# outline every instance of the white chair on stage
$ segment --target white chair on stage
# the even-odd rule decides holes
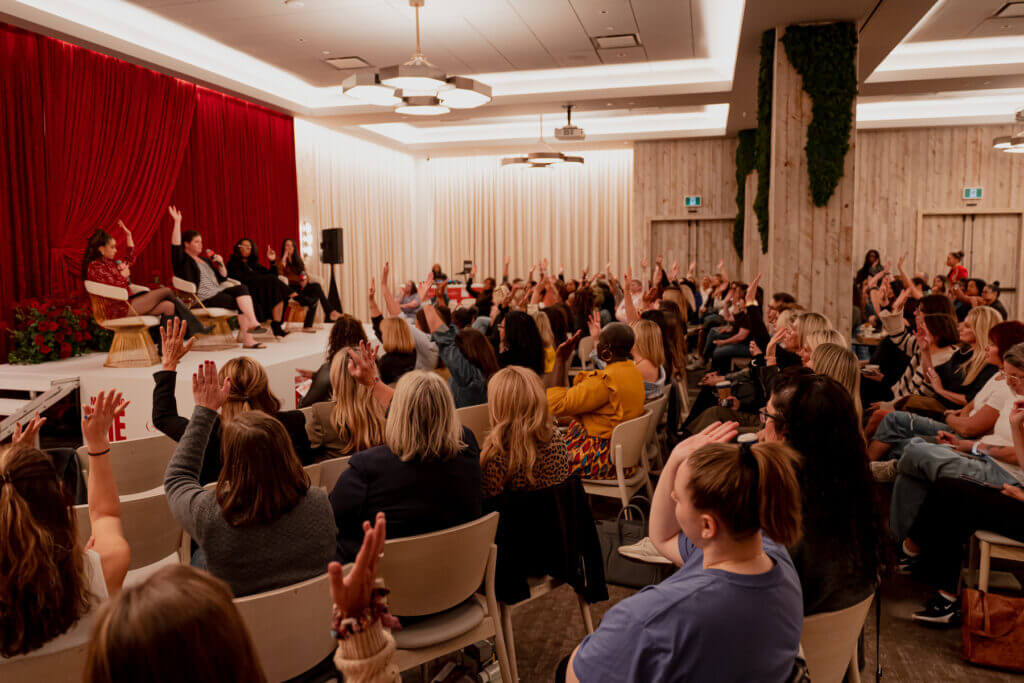
[[[172,281],[173,288],[185,302],[189,304],[193,314],[204,326],[213,326],[213,331],[207,335],[197,335],[194,348],[211,351],[233,349],[237,344],[235,335],[230,326],[229,319],[237,317],[238,312],[231,309],[215,307],[206,307],[198,297],[196,285],[190,281],[175,276]],[[235,280],[229,279],[224,281],[233,285],[241,284]]]
[[[113,331],[114,335],[104,366],[109,367],[124,368],[153,366],[161,361],[149,332],[149,328],[159,325],[159,318],[155,316],[141,315],[131,305],[128,292],[123,288],[86,280],[85,287],[90,299],[95,320],[101,327]],[[118,318],[107,318],[103,309],[103,299],[125,302],[133,315]],[[147,288],[132,284],[132,292],[150,291]]]

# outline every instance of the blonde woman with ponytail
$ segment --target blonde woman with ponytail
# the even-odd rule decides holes
[[[374,398],[372,389],[362,385],[350,374],[348,349],[356,351],[355,347],[348,347],[335,355],[331,365],[330,374],[334,400],[313,404],[306,427],[312,448],[324,447],[329,458],[341,457],[379,445],[384,442],[385,413],[383,405]]]
[[[605,614],[598,629],[576,648],[567,663],[566,682],[603,680],[644,681],[690,680],[787,681],[799,648],[803,614],[800,580],[785,546],[795,544],[801,536],[801,498],[795,451],[781,443],[736,445],[728,443],[737,433],[737,423],[716,423],[676,446],[662,473],[651,504],[650,539],[659,552],[679,568],[672,576],[616,604]]]
[[[521,366],[510,366],[493,375],[488,386],[488,404],[491,429],[483,445],[481,453],[482,487],[484,499],[498,495],[507,489],[519,491],[540,489],[559,484],[569,476],[569,461],[563,437],[554,428],[543,387],[536,374]]]
[[[303,465],[311,464],[322,456],[322,449],[312,449],[306,431],[306,418],[299,410],[280,410],[281,402],[270,390],[268,376],[262,365],[251,358],[243,356],[229,360],[221,369],[218,375],[220,381],[228,381],[230,392],[210,434],[206,448],[199,479],[204,485],[218,479],[222,466],[221,446],[222,428],[243,412],[259,411],[276,418],[284,427],[289,436],[293,448]],[[153,411],[153,424],[157,429],[175,441],[180,442],[190,421],[178,413],[175,391],[177,384],[177,366],[192,347],[193,340],[184,341],[185,325],[175,318],[160,329],[162,344],[162,369],[154,374]]]
[[[29,657],[55,653],[87,643],[98,606],[120,590],[130,562],[130,552],[122,530],[118,494],[109,458],[108,431],[113,421],[127,405],[119,391],[100,392],[94,404],[83,406],[82,430],[90,459],[88,484],[91,539],[87,549],[79,543],[75,511],[49,456],[31,446],[43,420],[36,416],[23,432],[16,427],[13,446],[0,455],[0,680],[7,680],[6,668],[9,663]]]

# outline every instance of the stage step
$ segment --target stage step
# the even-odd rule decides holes
[[[16,424],[25,422],[36,412],[42,415],[48,409],[79,387],[79,380],[75,378],[48,380],[27,376],[7,376],[0,385],[0,389],[11,391],[20,391],[27,394],[26,398],[0,398],[0,443],[10,437]]]
[[[0,418],[5,418],[17,414],[25,408],[31,401],[32,399],[0,398]]]

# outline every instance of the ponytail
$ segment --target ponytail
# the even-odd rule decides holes
[[[797,452],[777,441],[752,445],[709,444],[693,452],[689,461],[691,472],[688,488],[694,507],[714,513],[734,538],[743,539],[763,530],[770,538],[786,546],[793,546],[800,539],[802,522],[800,486],[796,470]]]
[[[0,604],[4,617],[0,622],[0,655],[7,657],[29,653],[63,633],[87,611],[90,603],[82,550],[77,539],[74,514],[49,457],[37,449],[15,446],[0,456],[0,549]]]

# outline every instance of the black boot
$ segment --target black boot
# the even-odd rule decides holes
[[[213,332],[214,326],[205,326],[195,317],[187,306],[179,299],[176,296],[173,301],[177,317],[185,321],[187,326],[187,331],[186,338],[190,338],[198,334],[209,334]]]
[[[273,333],[275,337],[286,337],[289,333],[283,329],[282,323],[278,321],[271,321],[271,326]]]

